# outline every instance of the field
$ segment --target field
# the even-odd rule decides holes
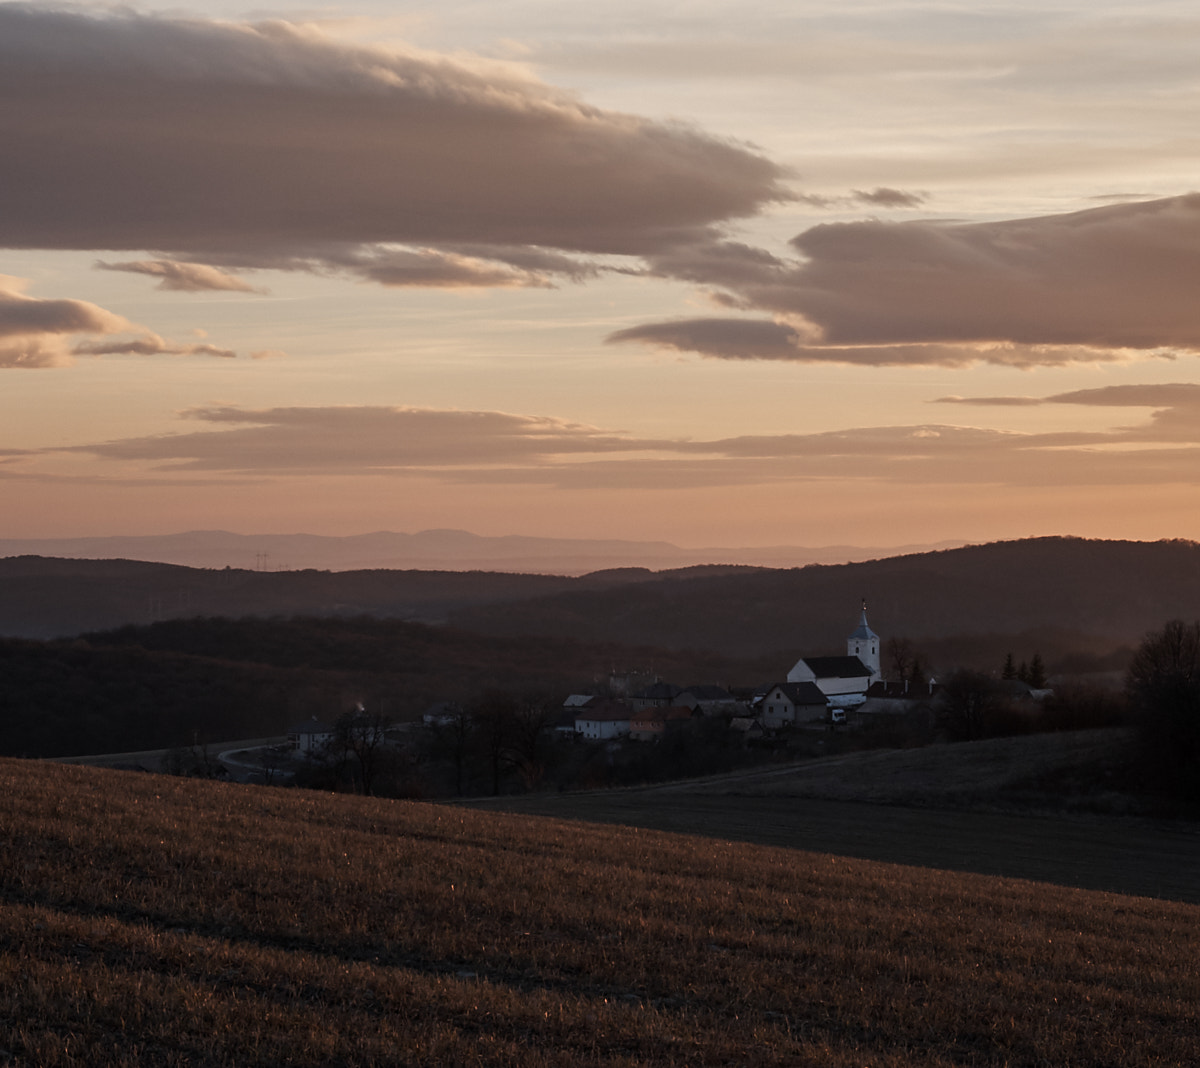
[[[15,1065],[766,1065],[1186,1065],[1200,1057],[1195,1011],[1200,999],[1200,908],[1192,905],[847,859],[780,848],[465,809],[209,783],[70,766],[0,760],[0,1060]]]
[[[472,805],[519,813],[612,823],[935,868],[1024,878],[1076,887],[1200,903],[1200,823],[1153,818],[1155,799],[1118,790],[1132,740],[1126,730],[1107,729],[1031,735],[898,750],[869,750],[770,768],[745,770],[711,778],[619,790],[517,796],[470,801]]]

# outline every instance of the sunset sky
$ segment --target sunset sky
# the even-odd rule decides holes
[[[452,526],[480,533],[668,540],[684,546],[875,545],[1066,534],[1111,538],[1200,537],[1200,10],[1186,2],[767,2],[362,2],[316,6],[210,0],[192,9],[0,2],[0,537],[157,533],[195,529],[340,534]]]

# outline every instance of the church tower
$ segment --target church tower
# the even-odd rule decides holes
[[[858,626],[847,639],[847,656],[856,656],[872,671],[872,682],[881,680],[880,655],[880,638],[868,625],[866,611],[866,603],[863,599],[861,619]]]

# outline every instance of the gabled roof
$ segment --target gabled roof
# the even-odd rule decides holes
[[[693,715],[692,710],[685,706],[671,706],[669,707],[652,707],[633,714],[630,718],[631,727],[636,728],[657,724],[664,725],[667,721],[691,719]]]
[[[671,701],[683,692],[679,686],[665,682],[657,682],[633,695],[633,699],[652,700],[664,700]]]
[[[607,701],[590,705],[584,709],[576,710],[575,715],[576,722],[582,721],[589,722],[617,722],[631,719],[634,713],[630,707],[622,702],[616,701]]]
[[[825,705],[827,701],[826,695],[817,687],[815,683],[806,681],[799,683],[791,683],[787,682],[775,684],[767,691],[768,695],[778,688],[795,706],[816,705]]]
[[[699,700],[731,700],[731,694],[723,688],[712,684],[704,684],[688,687],[682,692],[691,695]]]
[[[874,673],[856,656],[826,656],[824,657],[805,657],[800,660],[818,679],[833,678],[852,678],[869,677]]]
[[[583,708],[598,700],[595,695],[575,694],[570,694],[563,703],[563,709],[574,709]]]
[[[335,727],[316,720],[311,720],[288,728],[288,736],[333,734],[335,731]]]

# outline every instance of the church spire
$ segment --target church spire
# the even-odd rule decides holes
[[[873,680],[881,678],[880,657],[880,638],[870,627],[867,620],[866,599],[863,598],[860,622],[847,640],[847,656],[857,656],[872,672]]]

